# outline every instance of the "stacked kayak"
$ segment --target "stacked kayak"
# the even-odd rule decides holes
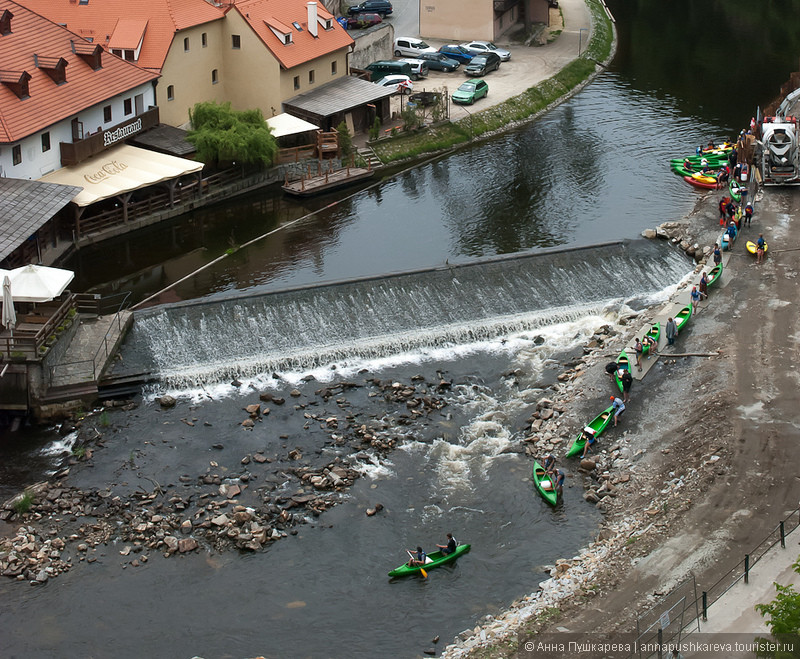
[[[701,173],[695,173],[691,175],[683,177],[686,182],[698,188],[711,189],[718,189],[718,183],[716,177],[704,175]]]
[[[405,564],[398,567],[388,573],[388,577],[404,577],[419,573],[421,569],[429,570],[453,561],[461,555],[470,551],[470,544],[463,544],[457,546],[454,552],[445,555],[440,551],[433,552],[427,555],[427,562],[421,566],[409,566]]]
[[[586,427],[594,431],[595,438],[599,437],[601,433],[605,430],[611,420],[614,409],[613,406],[609,406],[589,423]],[[577,437],[570,448],[565,457],[569,458],[578,455],[582,453],[586,442],[583,438],[583,430]]]
[[[555,489],[555,485],[543,467],[538,461],[534,461],[533,470],[533,478],[534,484],[537,490],[547,503],[553,506],[557,505],[558,496]]]

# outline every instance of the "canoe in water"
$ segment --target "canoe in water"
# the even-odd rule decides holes
[[[411,567],[406,564],[402,565],[388,573],[388,577],[402,577],[414,575],[419,573],[422,567],[427,571],[453,561],[461,555],[470,551],[470,544],[459,544],[456,548],[452,554],[443,555],[441,551],[436,551],[426,555],[429,560],[424,566],[415,566]]]
[[[614,409],[613,406],[610,406],[593,419],[586,427],[594,430],[595,438],[598,438],[608,425],[611,420]],[[569,458],[578,455],[582,453],[586,442],[582,437],[583,432],[580,432],[570,448],[565,457]]]
[[[703,181],[696,178],[692,176],[683,176],[684,180],[688,183],[696,187],[707,189],[717,189],[717,183],[715,178],[713,183]],[[705,178],[711,178],[709,177],[702,177]]]
[[[757,244],[751,241],[747,241],[745,246],[748,252],[756,256],[757,250]],[[768,247],[767,243],[764,243],[764,253],[768,252]]]
[[[676,324],[679,331],[685,326],[691,317],[692,313],[692,305],[688,304],[679,311],[676,314],[674,318]]]
[[[534,461],[533,468],[533,479],[535,487],[546,502],[553,506],[557,505],[558,496],[555,488],[555,484],[547,474],[543,466],[538,461]]]

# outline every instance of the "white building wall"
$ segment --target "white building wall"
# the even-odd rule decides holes
[[[22,179],[38,179],[48,173],[61,168],[59,142],[72,142],[72,120],[76,118],[83,123],[84,136],[108,129],[134,117],[136,113],[135,97],[139,94],[143,94],[143,111],[155,105],[155,92],[152,84],[147,82],[124,93],[90,107],[17,142],[10,144],[0,144],[0,176]],[[21,148],[22,161],[17,165],[13,165],[13,150],[18,144]],[[42,134],[50,132],[50,150],[42,152]],[[111,105],[111,121],[104,122],[104,107]],[[124,102],[130,98],[132,111],[129,115],[124,115]]]

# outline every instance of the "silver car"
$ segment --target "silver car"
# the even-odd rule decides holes
[[[502,61],[508,61],[511,57],[510,51],[498,47],[492,42],[481,40],[463,43],[460,45],[474,55],[482,54],[488,51],[493,52],[499,56]]]
[[[413,79],[418,80],[428,75],[428,63],[420,59],[408,58],[403,58],[398,61],[408,63],[411,67]]]

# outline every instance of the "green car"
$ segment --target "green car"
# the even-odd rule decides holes
[[[458,89],[453,93],[452,97],[453,103],[464,104],[472,104],[478,99],[488,95],[488,85],[484,80],[478,79],[469,79],[458,87]]]

